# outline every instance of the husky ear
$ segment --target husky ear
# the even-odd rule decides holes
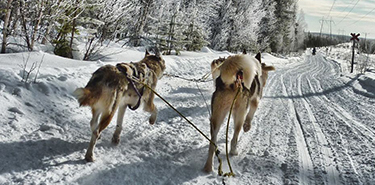
[[[149,55],[150,55],[147,49],[146,48],[145,57]]]
[[[259,52],[255,57],[261,64],[261,53]]]

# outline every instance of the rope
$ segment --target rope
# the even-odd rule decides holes
[[[203,98],[204,101],[209,114],[210,117],[211,115],[211,113],[209,107],[205,98],[198,84],[198,82],[196,82],[196,85],[200,93]]]
[[[224,174],[224,177],[228,177],[235,176],[234,172],[233,172],[229,158],[228,147],[228,136],[229,128],[230,118],[232,113],[233,107],[237,99],[239,94],[242,89],[242,85],[240,85],[236,94],[232,102],[230,110],[228,117],[227,125],[226,130],[226,155],[227,161],[230,171],[229,173]]]
[[[209,72],[208,72],[199,79],[195,79],[187,78],[172,74],[165,73],[162,75],[170,77],[174,77],[189,81],[196,82],[207,82],[215,80],[213,79],[207,80],[212,73],[214,71],[220,68],[223,63],[225,62],[222,62]]]
[[[207,75],[205,75],[201,78],[200,79],[190,78],[180,77],[182,76],[172,74],[164,73],[163,75],[165,76],[179,78],[187,81],[196,82],[207,82],[212,81],[212,79],[208,80],[206,79],[209,77],[204,77]]]
[[[166,100],[147,84],[139,80],[132,76],[133,77],[127,77],[130,79],[138,83],[142,84],[142,85],[150,90],[163,101],[171,108],[176,112],[191,125],[195,129],[210,142],[210,144],[214,145],[215,149],[215,154],[218,159],[219,164],[218,171],[219,176],[222,176],[223,173],[222,168],[222,161],[220,157],[219,156],[220,152],[216,144],[209,139],[200,129],[189,120],[180,112],[175,108]],[[229,174],[233,174],[232,170],[231,171]],[[228,174],[227,172],[226,174]]]

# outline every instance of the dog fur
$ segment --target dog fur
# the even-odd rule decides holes
[[[219,130],[226,116],[230,110],[231,105],[239,88],[243,88],[238,96],[233,108],[232,114],[234,122],[234,133],[231,142],[231,147],[230,154],[234,155],[238,155],[237,146],[238,134],[243,126],[245,132],[249,131],[251,126],[251,122],[258,106],[259,101],[262,96],[262,92],[268,77],[268,72],[276,69],[272,66],[268,66],[261,62],[261,57],[259,52],[255,58],[245,54],[230,56],[226,59],[220,67],[220,72],[219,77],[216,78],[216,89],[212,96],[211,105],[212,114],[210,119],[211,131],[211,141],[216,143]],[[212,172],[213,158],[215,148],[213,144],[210,144],[209,148],[208,157],[203,170],[207,172]]]
[[[223,62],[225,61],[225,57],[222,58],[220,56],[219,59],[216,59],[212,61],[211,66],[211,72],[214,83],[215,86],[215,81],[218,76],[219,78],[220,72],[220,68]]]
[[[84,88],[77,88],[74,92],[74,94],[78,100],[80,106],[90,106],[92,111],[92,117],[90,124],[92,135],[90,143],[85,156],[85,159],[90,162],[94,161],[94,157],[93,153],[97,140],[100,136],[101,132],[108,126],[118,108],[117,126],[113,136],[112,141],[114,144],[118,144],[120,140],[120,136],[122,128],[123,119],[127,106],[136,108],[139,100],[144,106],[144,111],[151,113],[149,120],[149,124],[154,124],[157,117],[157,109],[153,103],[154,95],[149,89],[145,88],[142,91],[143,85],[134,82],[134,87],[127,76],[136,78],[150,86],[151,88],[155,89],[157,82],[162,76],[165,69],[165,62],[158,53],[155,55],[150,55],[147,50],[145,56],[141,61],[134,63],[121,63],[116,66],[106,65],[95,71],[88,83]],[[143,92],[141,99],[138,95],[135,88],[139,91]],[[123,68],[121,72],[118,67]]]

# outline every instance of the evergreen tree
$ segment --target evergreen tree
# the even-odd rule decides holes
[[[12,0],[0,1],[1,8],[0,17],[4,23],[2,49],[10,44],[25,45],[29,50],[33,49],[36,42],[44,44],[52,43],[55,47],[55,53],[70,58],[78,49],[75,44],[77,40],[86,42],[86,48],[80,48],[85,60],[92,59],[95,54],[112,41],[121,42],[125,45],[134,46],[152,46],[157,45],[169,55],[174,50],[178,53],[182,50],[195,51],[206,45],[217,50],[241,51],[244,49],[255,52],[260,51],[268,51],[285,53],[303,48],[304,44],[304,31],[305,25],[302,14],[297,18],[297,11],[296,0],[162,0],[158,1],[152,0]],[[24,39],[23,43],[7,43],[8,37],[16,37],[21,34]],[[320,39],[318,42],[327,42]],[[7,3],[11,1],[11,7]]]
[[[305,43],[306,37],[305,30],[307,27],[307,25],[304,18],[304,13],[301,9],[296,23],[296,31],[295,38],[296,36],[295,45],[296,45],[295,48],[296,51],[299,50],[303,49],[304,50],[306,49],[306,45]]]
[[[276,28],[275,8],[276,4],[275,1],[271,0],[263,0],[261,6],[262,7],[264,7],[264,12],[258,25],[257,24],[258,30],[258,35],[257,44],[261,52],[271,52],[271,49],[270,42],[273,34],[275,34]]]
[[[206,40],[206,35],[202,28],[203,27],[202,23],[199,22],[199,7],[196,0],[192,0],[194,1],[187,1],[191,3],[185,5],[184,11],[184,15],[185,19],[188,24],[184,26],[185,32],[184,30],[185,40],[185,49],[189,51],[196,51],[201,49],[202,47],[207,45],[208,43]]]
[[[169,8],[168,13],[163,19],[159,27],[159,31],[156,38],[156,43],[164,53],[165,54],[170,55],[172,52],[172,50],[175,50],[177,55],[183,48],[183,42],[185,38],[184,39],[183,30],[182,18],[181,6],[180,2],[173,2],[168,6]]]
[[[139,46],[141,45],[141,41],[144,33],[144,29],[148,23],[149,16],[155,7],[154,4],[154,0],[130,0],[130,4],[133,6],[133,10],[135,14],[133,14],[135,19],[136,19],[133,23],[130,29],[130,39],[129,41],[130,45],[135,46]]]
[[[290,51],[291,39],[290,34],[290,30],[289,30],[291,23],[295,21],[294,19],[293,21],[293,11],[291,11],[293,6],[295,2],[295,0],[275,0],[276,4],[275,5],[276,28],[274,34],[272,34],[270,42],[270,45],[272,52],[282,53],[286,53]]]

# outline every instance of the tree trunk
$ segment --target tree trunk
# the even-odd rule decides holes
[[[30,45],[32,51],[33,49],[34,44],[35,40],[36,34],[38,32],[39,28],[38,28],[41,22],[42,17],[43,15],[43,11],[44,1],[41,1],[39,13],[38,18],[36,21],[36,24],[34,26],[33,33],[31,38],[31,42]]]
[[[45,33],[41,43],[44,44],[46,44],[48,40],[47,37],[49,37],[49,33],[50,33],[53,26],[53,23],[48,23],[47,29]]]
[[[31,46],[30,39],[28,33],[26,22],[25,15],[23,10],[24,6],[24,2],[22,0],[20,3],[20,8],[19,6],[21,16],[21,20],[22,26],[25,36],[25,40],[29,51],[31,51],[34,49]]]
[[[76,19],[78,8],[78,7],[75,8],[73,16],[72,27],[71,38],[69,48],[70,46],[71,50],[73,50],[72,47],[73,47],[74,33],[75,35],[76,25]],[[78,2],[79,4],[78,0],[76,0],[76,6],[77,6],[78,6]]]
[[[6,49],[7,40],[7,36],[9,32],[9,31],[8,27],[11,13],[11,7],[10,9],[11,3],[14,0],[8,0],[7,6],[6,9],[6,14],[4,22],[3,35],[3,39],[2,44],[1,53],[5,53]]]
[[[135,37],[134,46],[139,46],[140,44],[140,37],[143,31],[144,26],[146,25],[146,21],[149,13],[149,9],[153,1],[154,0],[147,0],[145,6],[144,4],[142,8],[143,10],[138,20],[138,22],[135,31]]]
[[[50,19],[46,21],[48,21],[47,26],[48,24],[46,32],[45,31],[44,36],[41,43],[44,44],[45,44],[50,40],[47,40],[51,38],[50,35],[50,33],[54,25],[54,23],[56,20],[56,18],[50,18]],[[47,14],[50,15],[55,14],[53,13],[58,13],[56,12],[52,12],[52,8],[47,9],[49,10]],[[61,1],[58,1],[56,5],[56,7],[60,7],[60,5]],[[47,1],[46,7],[50,7],[52,5],[48,3],[49,2]]]
[[[86,52],[84,56],[83,60],[89,60],[89,58],[92,52],[92,47],[91,49],[92,45],[92,44],[95,38],[94,37],[90,39],[88,45],[87,49],[86,47]]]
[[[18,34],[17,31],[18,24],[20,16],[20,11],[18,7],[16,10],[16,14],[12,17],[10,17],[14,20],[10,21],[14,23],[13,24],[12,26],[9,25],[10,28],[11,26],[10,30],[11,28],[11,32],[8,34],[12,34],[16,35]]]

